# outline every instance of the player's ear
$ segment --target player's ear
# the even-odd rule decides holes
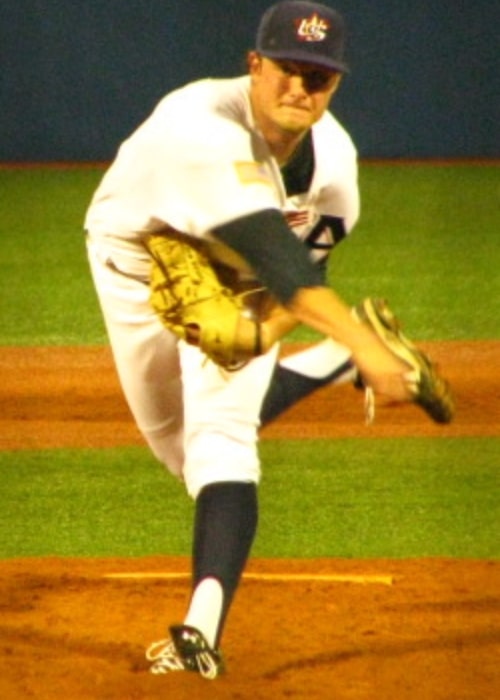
[[[257,51],[252,50],[248,52],[247,57],[247,65],[250,75],[257,73],[260,69],[262,62],[262,58]]]

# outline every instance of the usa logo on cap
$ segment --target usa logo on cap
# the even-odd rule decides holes
[[[268,8],[262,17],[257,32],[256,49],[262,56],[275,60],[286,60],[308,62],[335,71],[348,72],[344,57],[345,24],[339,12],[326,5],[306,0],[283,0]]]
[[[322,19],[316,12],[308,19],[299,19],[295,20],[295,24],[297,27],[297,36],[299,41],[314,42],[320,42],[325,40],[327,36],[327,32],[330,27],[330,23],[326,20]]]

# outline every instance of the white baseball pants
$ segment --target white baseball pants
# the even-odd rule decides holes
[[[87,244],[90,267],[103,315],[117,371],[125,397],[139,429],[156,457],[175,475],[184,480],[189,493],[194,499],[206,484],[222,481],[259,482],[260,466],[257,448],[260,408],[269,384],[278,353],[278,345],[237,372],[228,372],[217,366],[196,348],[178,339],[162,325],[149,303],[149,280],[150,260],[147,253],[139,243],[108,236],[94,236],[88,234]]]

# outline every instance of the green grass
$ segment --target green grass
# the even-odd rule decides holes
[[[39,452],[0,452],[0,468],[4,485],[0,499],[0,557],[47,555],[134,555],[165,550],[172,554],[188,552],[192,505],[180,484],[163,473],[163,469],[144,447],[106,450],[50,450]]]
[[[497,460],[500,444],[499,439],[407,439],[377,441],[353,439],[329,440],[264,441],[261,446],[264,476],[261,486],[261,518],[254,554],[259,556],[400,557],[424,556],[499,557],[500,553],[498,534],[500,507],[497,496]],[[53,450],[42,452],[0,452],[0,476],[3,484],[0,499],[0,557],[52,555],[102,556],[109,555],[132,556],[161,553],[188,555],[190,551],[192,506],[181,485],[163,473],[163,469],[144,448],[100,450]]]
[[[339,247],[333,257],[330,275],[332,285],[352,304],[367,295],[387,297],[403,320],[405,328],[411,336],[421,340],[434,339],[498,338],[500,328],[500,258],[499,169],[493,166],[361,165],[362,216],[351,237]],[[0,329],[0,345],[98,344],[105,342],[105,333],[86,262],[82,228],[86,207],[102,174],[102,169],[61,170],[36,168],[23,170],[0,170],[0,230],[1,234],[0,267],[2,274],[2,323]],[[312,334],[302,331],[293,337],[308,338]]]
[[[436,555],[468,557],[500,557],[498,488],[499,438],[409,439],[391,440],[265,441],[261,446],[264,470],[261,519],[254,554],[262,556],[291,556],[392,557]],[[413,167],[406,165],[362,165],[360,175],[363,205],[361,219],[352,236],[337,249],[330,271],[332,285],[352,304],[367,295],[384,295],[402,318],[408,334],[417,339],[498,339],[500,311],[499,168],[458,165],[440,167],[424,164]],[[145,448],[104,450],[65,450],[0,452],[0,557],[49,555],[101,555],[186,554],[190,551],[192,505],[180,484],[166,474]],[[86,260],[82,228],[85,209],[102,174],[102,169],[60,170],[39,168],[0,171],[0,234],[1,306],[0,345],[93,345],[107,342]],[[312,337],[302,330],[294,338]]]
[[[422,340],[439,339],[499,338],[500,329],[500,276],[498,272],[500,261],[500,171],[498,167],[464,166],[435,167],[431,165],[401,166],[368,165],[361,168],[362,215],[351,238],[340,247],[332,265],[332,283],[348,298],[355,300],[365,296],[381,295],[387,298],[402,317],[410,335]]]
[[[0,212],[0,228],[2,239],[0,250],[0,268],[2,272],[2,326],[0,332],[0,345],[44,345],[99,344],[106,342],[105,332],[87,264],[83,232],[83,217],[92,193],[102,174],[102,169],[63,170],[35,168],[23,170],[0,170],[0,194],[2,201]]]
[[[262,536],[256,549],[266,555],[270,553],[267,543],[283,556],[333,556],[350,557],[377,556],[402,557],[425,556],[496,557],[500,555],[498,536],[500,509],[497,496],[497,469],[500,440],[475,438],[459,439],[406,439],[367,440],[358,439],[278,442],[263,443],[265,467],[262,495]]]

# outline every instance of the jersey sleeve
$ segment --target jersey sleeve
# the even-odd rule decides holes
[[[320,268],[312,263],[305,247],[289,228],[282,213],[273,208],[243,217],[216,228],[213,232],[215,236],[241,256],[256,274],[261,282],[284,304],[288,303],[300,288],[322,286],[324,282],[324,273]]]

